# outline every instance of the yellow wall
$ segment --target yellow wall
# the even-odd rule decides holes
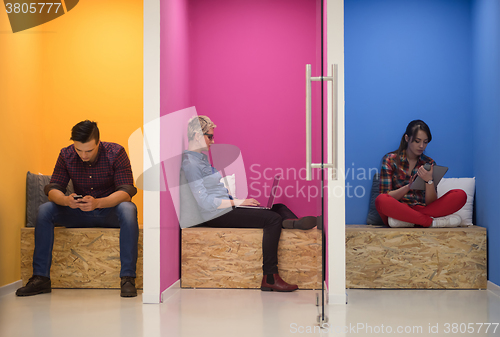
[[[117,142],[128,148],[128,137],[142,125],[143,117],[142,101],[143,75],[143,0],[108,0],[104,1],[80,1],[74,9],[59,18],[40,26],[18,33],[12,33],[6,13],[0,9],[0,117],[2,153],[0,204],[0,286],[20,280],[20,230],[25,224],[25,180],[27,170],[36,173],[51,174],[60,149],[71,144],[70,131],[73,125],[84,119],[97,120],[103,141]],[[139,223],[142,223],[142,190],[133,199],[139,210]],[[134,172],[137,177],[141,172]]]

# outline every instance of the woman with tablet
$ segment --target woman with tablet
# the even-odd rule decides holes
[[[311,216],[298,219],[296,215],[283,204],[274,204],[270,210],[259,209],[237,208],[232,209],[234,205],[253,206],[258,206],[259,202],[253,198],[247,199],[233,199],[221,181],[222,176],[209,162],[207,156],[201,152],[207,151],[214,142],[214,129],[216,125],[206,116],[195,116],[188,122],[188,150],[183,152],[182,168],[191,191],[203,219],[201,226],[221,228],[263,228],[263,239],[262,243],[263,255],[263,277],[260,290],[267,291],[293,291],[298,289],[297,285],[287,284],[278,273],[278,245],[282,228],[311,229],[317,225],[318,217]]]
[[[380,193],[375,202],[377,210],[385,224],[391,227],[411,227],[418,225],[425,227],[455,227],[461,224],[460,216],[453,214],[459,210],[465,205],[467,198],[466,193],[460,189],[451,190],[440,198],[437,198],[436,185],[433,181],[433,176],[435,161],[423,153],[433,137],[427,124],[421,120],[415,120],[409,123],[403,136],[398,149],[385,155],[382,160],[380,176]],[[412,184],[419,176],[425,183],[425,190],[412,189]]]

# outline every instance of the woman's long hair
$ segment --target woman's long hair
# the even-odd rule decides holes
[[[405,136],[407,135],[410,143],[420,130],[424,131],[427,135],[429,143],[433,139],[429,128],[427,124],[421,120],[412,120],[408,125],[404,134],[403,135],[398,149],[392,152],[396,154],[396,158],[395,159],[398,166],[400,165],[400,156],[402,152],[406,150],[408,146],[408,142],[406,141]]]

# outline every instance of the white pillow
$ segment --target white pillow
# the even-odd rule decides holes
[[[234,174],[221,178],[220,182],[221,182],[224,184],[225,188],[229,190],[229,194],[234,198],[236,198],[236,189],[235,174]],[[227,183],[226,185],[226,181],[227,179]]]
[[[467,200],[463,208],[456,212],[455,214],[459,215],[462,219],[460,226],[468,226],[473,225],[472,221],[473,213],[473,207],[475,187],[475,178],[442,178],[437,187],[437,195],[439,199],[441,197],[449,191],[453,189],[461,189],[466,192],[467,196]]]

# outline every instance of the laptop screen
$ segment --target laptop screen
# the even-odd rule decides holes
[[[276,175],[274,179],[273,185],[271,189],[270,198],[269,198],[267,207],[270,208],[273,206],[275,197],[276,195],[276,191],[278,187],[279,182],[281,178],[281,175]]]

